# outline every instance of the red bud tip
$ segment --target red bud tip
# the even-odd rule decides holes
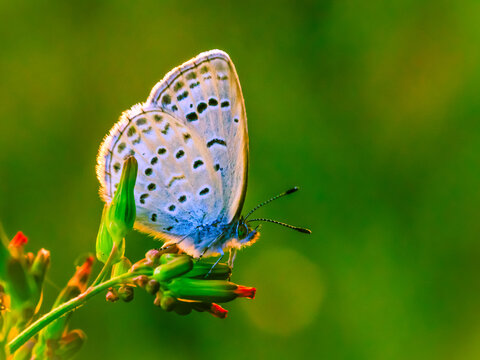
[[[15,247],[13,248],[18,248],[23,246],[28,242],[28,238],[20,231],[19,231],[10,242],[10,246]]]
[[[223,319],[227,317],[228,311],[219,305],[215,303],[212,303],[210,308],[208,311],[215,317]]]
[[[256,288],[238,285],[237,289],[233,291],[235,292],[234,293],[238,295],[238,297],[245,297],[250,299],[254,299],[256,291]]]
[[[82,292],[83,291],[85,290],[88,279],[91,273],[92,268],[94,260],[94,256],[89,256],[81,266],[78,266],[74,275],[70,280],[68,284],[70,286],[76,286],[80,288]]]

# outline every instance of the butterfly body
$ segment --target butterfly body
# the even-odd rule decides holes
[[[218,49],[201,54],[171,71],[152,90],[146,102],[135,106],[123,113],[118,123],[113,127],[100,148],[97,163],[97,175],[101,185],[100,195],[107,204],[111,201],[119,181],[124,160],[129,156],[135,156],[139,168],[135,190],[135,198],[137,214],[135,228],[163,240],[166,244],[176,244],[181,250],[195,257],[223,254],[226,249],[237,249],[254,242],[260,233],[249,227],[240,215],[245,197],[248,171],[248,131],[243,96],[234,65],[227,54]]]

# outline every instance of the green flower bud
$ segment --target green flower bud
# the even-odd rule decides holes
[[[108,205],[105,205],[102,214],[102,218],[100,226],[97,237],[96,246],[96,255],[98,260],[104,263],[106,263],[109,257],[113,247],[113,241],[112,237],[109,232],[106,225],[106,218],[108,210]],[[112,263],[116,263],[124,255],[125,251],[125,243],[123,238],[118,247],[114,258]]]
[[[239,297],[246,297],[253,298],[255,294],[255,289],[237,285],[225,280],[202,280],[183,277],[179,277],[174,279],[165,286],[172,295],[178,299],[195,300],[205,302],[227,302]]]
[[[196,261],[193,266],[191,271],[184,275],[186,277],[192,278],[207,279],[224,280],[228,279],[231,275],[231,269],[228,265],[224,263],[220,263],[216,264],[212,262],[202,261]]]
[[[154,270],[153,277],[156,281],[163,282],[168,281],[173,278],[180,276],[186,273],[191,270],[193,266],[193,262],[190,256],[186,255],[182,255],[174,258],[169,262],[159,266]],[[161,256],[164,257],[165,255]]]
[[[189,314],[192,312],[193,304],[188,302],[178,301],[175,307],[174,306],[174,311],[178,314],[184,316]]]
[[[117,263],[113,265],[112,270],[112,274],[111,278],[116,277],[128,272],[131,268],[132,264],[129,259],[124,256]]]
[[[174,309],[178,302],[176,298],[172,296],[168,293],[164,293],[162,297],[161,296],[160,304],[161,308],[166,311],[171,311]]]
[[[160,258],[160,265],[166,264],[171,261],[178,257],[185,256],[185,255],[178,254],[172,253],[164,253],[166,254],[162,254]]]
[[[121,300],[125,302],[129,302],[133,300],[134,298],[134,290],[132,286],[124,285],[118,289],[118,295]]]
[[[160,289],[160,285],[159,282],[154,279],[150,279],[152,280],[149,280],[145,287],[145,289],[148,293],[152,295],[157,293]]]
[[[33,316],[35,306],[33,298],[36,292],[36,285],[32,277],[28,272],[24,265],[23,259],[11,257],[7,262],[6,267],[6,277],[7,281],[6,285],[6,289],[11,298],[11,302],[12,310],[18,311],[23,313],[25,311]]]
[[[69,332],[60,339],[58,343],[58,349],[54,352],[59,358],[63,360],[70,359],[76,355],[84,343],[85,343],[86,337],[85,333],[81,329],[77,329]]]
[[[50,252],[44,249],[40,249],[37,254],[33,261],[30,271],[36,283],[38,288],[41,289],[43,285],[43,283],[45,276],[50,264]]]
[[[131,156],[125,160],[119,185],[108,209],[106,217],[106,226],[114,242],[119,245],[122,239],[124,238],[128,231],[132,229],[136,218],[136,209],[134,195],[134,190],[136,181],[138,166],[136,159],[132,156]]]

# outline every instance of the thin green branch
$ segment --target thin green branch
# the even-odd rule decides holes
[[[107,273],[111,269],[113,260],[117,254],[117,246],[114,242],[110,253],[108,258],[97,277],[91,285],[91,287],[93,287],[99,284],[104,278]]]
[[[78,296],[64,303],[51,311],[40,318],[19,334],[7,345],[11,354],[12,354],[17,350],[32,337],[49,324],[67,313],[80,307],[89,299],[102,291],[139,275],[151,275],[153,270],[146,268],[133,272],[129,272],[118,276],[107,281],[94,286],[90,286],[87,290]]]

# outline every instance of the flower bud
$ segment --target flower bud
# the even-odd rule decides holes
[[[149,280],[145,287],[145,289],[148,293],[152,295],[157,293],[160,289],[160,285],[159,282],[154,279],[150,279],[152,280]]]
[[[129,230],[131,230],[135,221],[136,215],[136,209],[134,195],[134,190],[137,176],[138,164],[135,157],[131,156],[125,160],[119,185],[111,202],[108,208],[106,216],[106,226],[114,242],[118,245],[125,236]]]
[[[219,305],[214,303],[192,303],[194,304],[193,308],[197,311],[202,312],[206,311],[213,315],[214,316],[223,319],[227,317],[228,311]]]
[[[139,275],[133,279],[134,284],[142,288],[145,288],[147,283],[148,283],[149,279],[146,275]]]
[[[115,277],[119,276],[128,272],[131,268],[132,264],[129,259],[124,256],[119,260],[119,262],[113,265],[112,268],[112,278]]]
[[[162,254],[159,250],[155,249],[151,249],[145,254],[145,258],[150,265],[153,266],[158,266],[160,263],[160,258],[162,255]]]
[[[171,261],[177,258],[185,255],[178,254],[174,253],[165,253],[161,255],[160,260],[160,265],[166,264]]]
[[[42,287],[45,276],[50,264],[50,252],[45,249],[40,249],[37,254],[33,261],[30,271],[36,283],[38,288]]]
[[[227,280],[231,275],[231,269],[228,265],[224,263],[220,263],[216,264],[212,262],[202,261],[196,261],[193,266],[192,270],[185,275],[185,277],[193,278],[206,279]]]
[[[36,291],[36,287],[35,283],[25,267],[22,258],[11,257],[7,262],[6,267],[6,289],[11,298],[12,305],[12,309],[22,311],[26,308],[36,307],[32,299]]]
[[[186,255],[182,255],[174,258],[169,262],[159,266],[154,270],[153,277],[156,281],[163,282],[168,281],[173,278],[180,276],[190,271],[193,266],[193,262],[190,256]],[[163,255],[162,258],[166,256],[167,255]]]
[[[164,293],[160,301],[160,305],[162,308],[164,310],[168,312],[168,311],[172,311],[178,302],[176,298],[167,293]]]
[[[28,242],[28,238],[20,231],[19,231],[10,242],[9,247],[10,255],[16,258],[18,258],[23,257],[23,253],[25,244]]]
[[[106,301],[111,302],[115,302],[119,300],[119,297],[117,291],[113,288],[109,288],[109,289],[106,295]]]
[[[227,302],[239,297],[254,297],[255,289],[237,285],[225,280],[203,280],[180,277],[172,280],[172,281],[165,285],[169,292],[175,297],[179,299],[194,300],[205,302]]]
[[[134,290],[132,286],[124,285],[122,285],[118,290],[118,295],[121,300],[125,302],[129,302],[133,300],[134,298]]]
[[[85,342],[86,338],[85,334],[82,330],[78,329],[69,332],[60,339],[58,343],[58,348],[54,353],[61,359],[70,359],[76,354],[77,354],[80,349]]]
[[[102,217],[99,230],[97,235],[96,248],[96,255],[98,260],[104,263],[106,263],[111,253],[113,246],[113,241],[112,237],[109,232],[106,225],[106,220],[108,209],[108,205],[105,205],[102,213]],[[118,246],[112,262],[115,263],[124,255],[125,251],[125,243],[123,238]]]
[[[193,303],[185,302],[181,301],[177,301],[176,306],[175,304],[174,311],[178,314],[184,316],[190,314],[192,311]]]

